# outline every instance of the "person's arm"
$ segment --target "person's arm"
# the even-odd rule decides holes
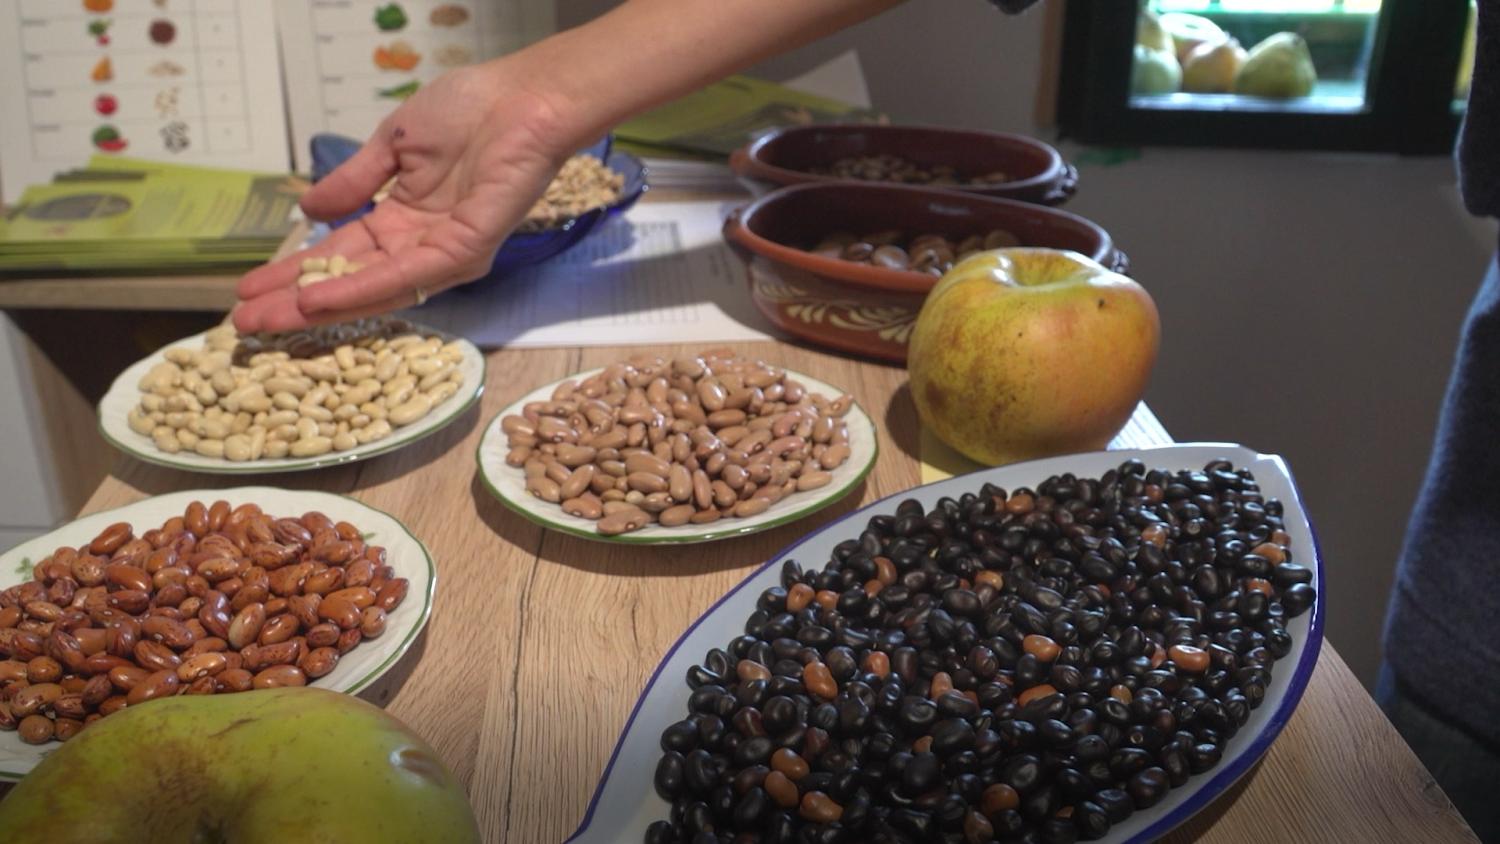
[[[503,239],[519,223],[565,159],[622,120],[780,52],[800,46],[899,4],[902,0],[629,0],[598,19],[491,62],[452,72],[421,88],[383,122],[361,150],[304,196],[303,207],[314,219],[331,219],[357,210],[394,175],[396,182],[390,196],[357,223],[341,227],[315,248],[252,271],[241,281],[234,321],[241,331],[280,331],[405,308],[435,292],[483,276]],[[342,254],[364,267],[359,272],[299,289],[296,282],[302,258]]]

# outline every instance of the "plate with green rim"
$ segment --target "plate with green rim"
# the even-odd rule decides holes
[[[245,462],[236,462],[186,451],[170,454],[159,450],[149,436],[136,433],[128,426],[127,415],[139,402],[142,395],[137,385],[151,367],[163,361],[166,349],[180,347],[202,349],[205,332],[175,341],[130,366],[116,378],[98,406],[99,432],[114,447],[142,461],[170,468],[211,474],[252,475],[311,470],[354,462],[389,453],[431,435],[457,419],[478,400],[484,388],[486,365],[482,352],[469,341],[418,325],[417,333],[457,341],[463,357],[458,365],[465,378],[457,392],[412,424],[396,429],[384,439],[361,445],[346,451],[305,458],[267,458]]]
[[[569,380],[583,380],[603,370],[599,368],[581,372],[537,388],[496,414],[486,426],[475,455],[482,481],[490,493],[515,512],[545,528],[596,541],[638,545],[702,543],[761,532],[802,519],[838,501],[857,488],[872,469],[879,450],[875,427],[867,412],[855,401],[844,418],[849,427],[851,455],[842,465],[831,471],[832,479],[826,487],[790,495],[755,517],[722,519],[709,524],[666,527],[654,524],[633,532],[612,536],[598,534],[593,521],[564,513],[560,506],[535,497],[526,492],[524,470],[504,462],[509,450],[505,433],[501,429],[501,420],[508,415],[518,415],[527,403],[548,400],[557,386]],[[843,390],[807,375],[789,370],[785,373],[811,391],[833,398],[845,394]]]
[[[32,567],[62,546],[84,546],[110,524],[129,521],[138,533],[161,526],[168,518],[182,515],[191,501],[211,502],[222,499],[234,506],[253,502],[275,517],[298,517],[310,511],[319,511],[336,521],[347,521],[364,532],[368,542],[386,548],[387,564],[410,583],[406,598],[388,616],[386,632],[376,639],[364,641],[342,657],[331,672],[309,684],[352,695],[368,687],[389,670],[411,646],[429,619],[436,581],[435,565],[426,547],[397,518],[352,498],[325,492],[291,490],[268,487],[241,487],[232,489],[183,491],[149,498],[81,518],[40,537],[21,544],[0,555],[0,590],[32,579]],[[60,743],[55,742],[39,745],[25,744],[14,731],[0,733],[0,781],[18,781]]]

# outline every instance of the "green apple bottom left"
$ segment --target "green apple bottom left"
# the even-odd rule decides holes
[[[124,844],[128,842],[360,842],[364,844],[481,841],[477,824],[462,787],[430,745],[385,711],[356,697],[314,687],[284,687],[226,695],[170,697],[114,713],[51,752],[0,803],[0,842],[11,844]]]

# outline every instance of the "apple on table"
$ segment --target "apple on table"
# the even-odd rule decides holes
[[[1013,248],[979,253],[955,265],[930,292],[914,325],[907,354],[911,394],[922,422],[947,444],[981,464],[996,465],[1064,453],[1102,449],[1127,422],[1143,394],[1157,354],[1161,329],[1155,303],[1138,283],[1076,252],[1037,248]]]

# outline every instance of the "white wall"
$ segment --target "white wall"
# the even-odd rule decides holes
[[[1287,456],[1307,498],[1329,565],[1329,638],[1367,683],[1374,682],[1379,634],[1392,568],[1426,457],[1461,318],[1495,244],[1494,227],[1467,219],[1457,204],[1451,167],[1445,159],[1168,149],[1162,148],[1115,167],[1084,166],[1080,193],[1068,207],[1105,225],[1133,259],[1134,273],[1154,294],[1164,318],[1163,353],[1147,398],[1178,440],[1234,440]],[[757,69],[770,78],[785,78],[849,47],[859,49],[875,103],[899,120],[1051,134],[1034,122],[1044,29],[1040,11],[1008,20],[979,0],[912,0],[887,15]],[[559,22],[569,26],[613,4],[601,0],[559,0]]]
[[[12,398],[0,404],[0,476],[0,552],[51,529],[63,518],[63,506],[49,463],[43,456],[51,453],[41,427],[25,357],[24,339],[7,315],[0,314],[0,395]]]

